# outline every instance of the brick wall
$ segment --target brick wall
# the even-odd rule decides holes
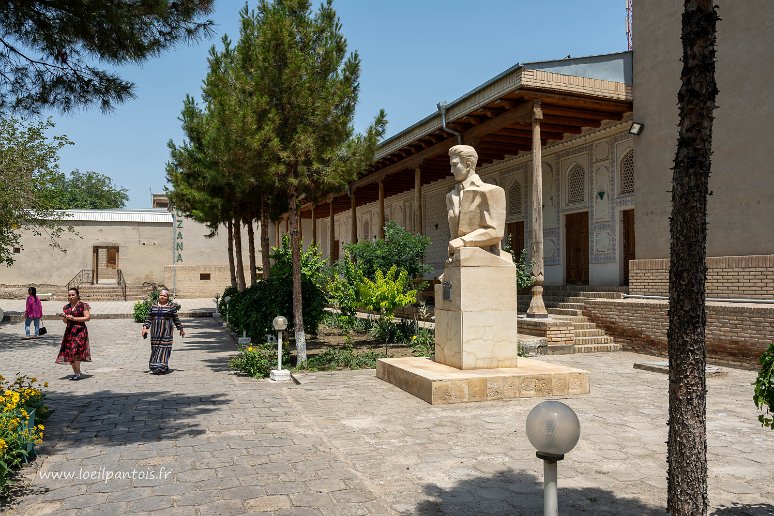
[[[719,303],[708,303],[706,308],[707,314],[706,339],[708,362],[756,369],[758,358],[774,340],[774,305],[762,305]],[[667,356],[668,302],[657,300],[599,300],[586,300],[584,314],[627,350],[663,356]]]
[[[743,256],[707,257],[707,273],[706,296],[712,298],[729,298],[774,299],[774,255],[753,255]],[[668,295],[669,259],[647,259],[630,261],[630,279],[629,292],[633,294],[656,295]]]
[[[184,298],[212,298],[217,294],[221,294],[231,283],[229,265],[177,265],[176,282],[177,297]],[[170,289],[173,285],[173,266],[165,265],[164,283]],[[250,280],[249,267],[245,267],[245,277],[248,284]],[[209,274],[209,279],[202,279],[202,274]]]

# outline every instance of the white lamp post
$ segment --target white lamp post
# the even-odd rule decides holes
[[[228,326],[229,310],[229,303],[231,299],[231,296],[224,296],[224,298],[223,298],[226,304],[227,311],[226,316],[226,323]]]
[[[270,379],[276,381],[290,381],[290,371],[282,369],[282,336],[283,332],[287,327],[288,322],[286,318],[282,316],[278,316],[273,319],[273,326],[277,333],[277,337],[278,347],[277,351],[278,355],[277,370],[270,370]]]
[[[574,448],[580,438],[580,424],[576,414],[569,406],[557,401],[544,401],[533,408],[526,419],[526,431],[529,441],[537,450],[536,456],[544,461],[544,516],[558,516],[557,480],[557,462],[563,459],[565,454]]]

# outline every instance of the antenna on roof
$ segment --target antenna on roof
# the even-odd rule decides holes
[[[632,0],[626,0],[626,28],[627,46],[627,50],[632,51]]]

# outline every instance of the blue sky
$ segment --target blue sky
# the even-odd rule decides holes
[[[354,123],[357,130],[365,129],[381,107],[387,111],[387,138],[436,111],[438,101],[452,101],[517,63],[626,51],[625,0],[480,0],[476,3],[463,0],[333,0],[351,51],[358,51],[362,61],[360,98]],[[238,39],[238,12],[245,3],[241,0],[218,0],[214,16],[216,36],[192,45],[183,44],[139,66],[120,67],[119,74],[136,84],[136,97],[106,116],[95,107],[65,115],[49,113],[57,127],[50,134],[65,134],[76,143],[60,152],[60,167],[62,171],[93,170],[111,177],[115,183],[130,190],[129,208],[150,208],[150,190],[161,192],[166,182],[164,168],[169,156],[166,144],[169,139],[179,143],[183,137],[178,118],[186,93],[200,97],[200,84],[205,75],[207,50],[225,34]]]

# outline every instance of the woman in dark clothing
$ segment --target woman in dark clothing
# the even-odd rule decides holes
[[[152,374],[167,374],[169,370],[168,363],[172,348],[174,326],[178,329],[181,337],[186,335],[177,313],[177,307],[169,299],[169,291],[165,289],[160,291],[158,304],[152,306],[147,316],[141,332],[144,338],[150,333],[151,339],[151,354],[149,362],[149,369]]]
[[[90,320],[90,306],[80,300],[79,292],[77,288],[68,289],[68,297],[69,303],[63,307],[63,313],[59,314],[66,326],[60,350],[56,360],[57,364],[71,364],[74,374],[68,379],[76,381],[81,379],[81,373],[80,366],[81,362],[91,362],[88,331],[85,323]]]

